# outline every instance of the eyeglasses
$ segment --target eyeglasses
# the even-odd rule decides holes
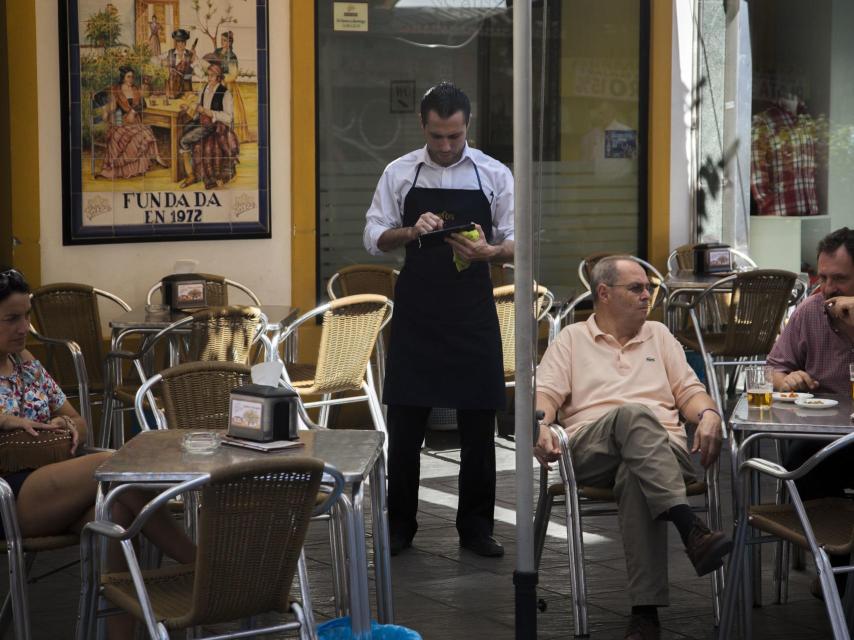
[[[612,284],[606,285],[612,287],[622,287],[628,289],[626,290],[635,295],[641,295],[645,291],[650,294],[658,287],[656,285],[650,284],[633,283],[631,284]]]
[[[15,269],[7,269],[7,270],[0,272],[0,291],[7,289],[11,283],[18,285],[23,285],[25,281],[22,274]]]

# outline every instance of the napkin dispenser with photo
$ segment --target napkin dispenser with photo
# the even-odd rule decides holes
[[[227,434],[233,437],[263,442],[298,439],[298,394],[291,388],[253,384],[249,384],[232,389],[230,396],[230,407]]]
[[[705,243],[694,246],[694,274],[701,275],[729,274],[733,271],[732,256],[729,245],[718,243]]]
[[[198,274],[190,273],[172,274],[162,278],[162,294],[164,303],[170,306],[172,310],[182,310],[203,308],[208,306],[206,298],[206,281],[204,277]]]

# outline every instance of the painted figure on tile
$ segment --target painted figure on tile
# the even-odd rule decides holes
[[[188,114],[195,116],[185,127],[185,132],[180,141],[180,150],[185,176],[181,183],[182,188],[200,181],[204,182],[206,189],[213,189],[231,180],[236,174],[236,166],[239,161],[239,142],[233,130],[234,109],[233,98],[224,82],[223,63],[212,60],[207,69],[208,81],[199,93],[198,102]]]
[[[161,49],[160,36],[162,29],[162,27],[158,21],[156,15],[152,15],[149,25],[150,33],[148,40],[149,47],[152,57],[160,57],[162,54]]]
[[[166,89],[168,98],[180,97],[185,92],[192,92],[193,63],[195,59],[196,40],[190,50],[186,49],[190,34],[187,30],[179,28],[173,31],[172,35],[174,47],[166,53],[165,65],[169,71]]]
[[[255,141],[255,137],[249,129],[245,103],[240,91],[237,80],[239,70],[238,65],[238,59],[233,49],[234,39],[234,31],[226,31],[221,36],[221,46],[214,50],[212,57],[222,63],[224,78],[224,83],[232,96],[234,107],[234,130],[239,142]]]
[[[107,134],[105,155],[101,169],[97,176],[105,179],[126,178],[143,175],[147,172],[152,161],[162,166],[167,166],[159,154],[156,139],[150,127],[144,124],[142,115],[145,104],[141,91],[135,82],[135,73],[131,67],[124,66],[119,69],[118,81],[111,87],[109,101],[106,106],[105,120],[110,124]]]

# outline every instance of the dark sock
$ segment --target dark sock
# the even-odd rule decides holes
[[[658,622],[658,607],[655,605],[642,605],[640,606],[632,606],[631,611],[632,615],[639,615],[651,620]]]
[[[687,539],[693,524],[696,518],[689,505],[685,504],[680,504],[669,509],[666,513],[666,518],[674,524],[682,538],[683,544],[687,544]]]

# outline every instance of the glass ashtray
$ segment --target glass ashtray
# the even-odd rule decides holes
[[[220,438],[219,434],[212,432],[199,431],[187,433],[182,440],[182,449],[185,453],[206,455],[214,453],[220,445]]]
[[[146,314],[148,317],[162,319],[169,319],[171,314],[171,310],[169,305],[161,304],[149,304],[145,306]]]

